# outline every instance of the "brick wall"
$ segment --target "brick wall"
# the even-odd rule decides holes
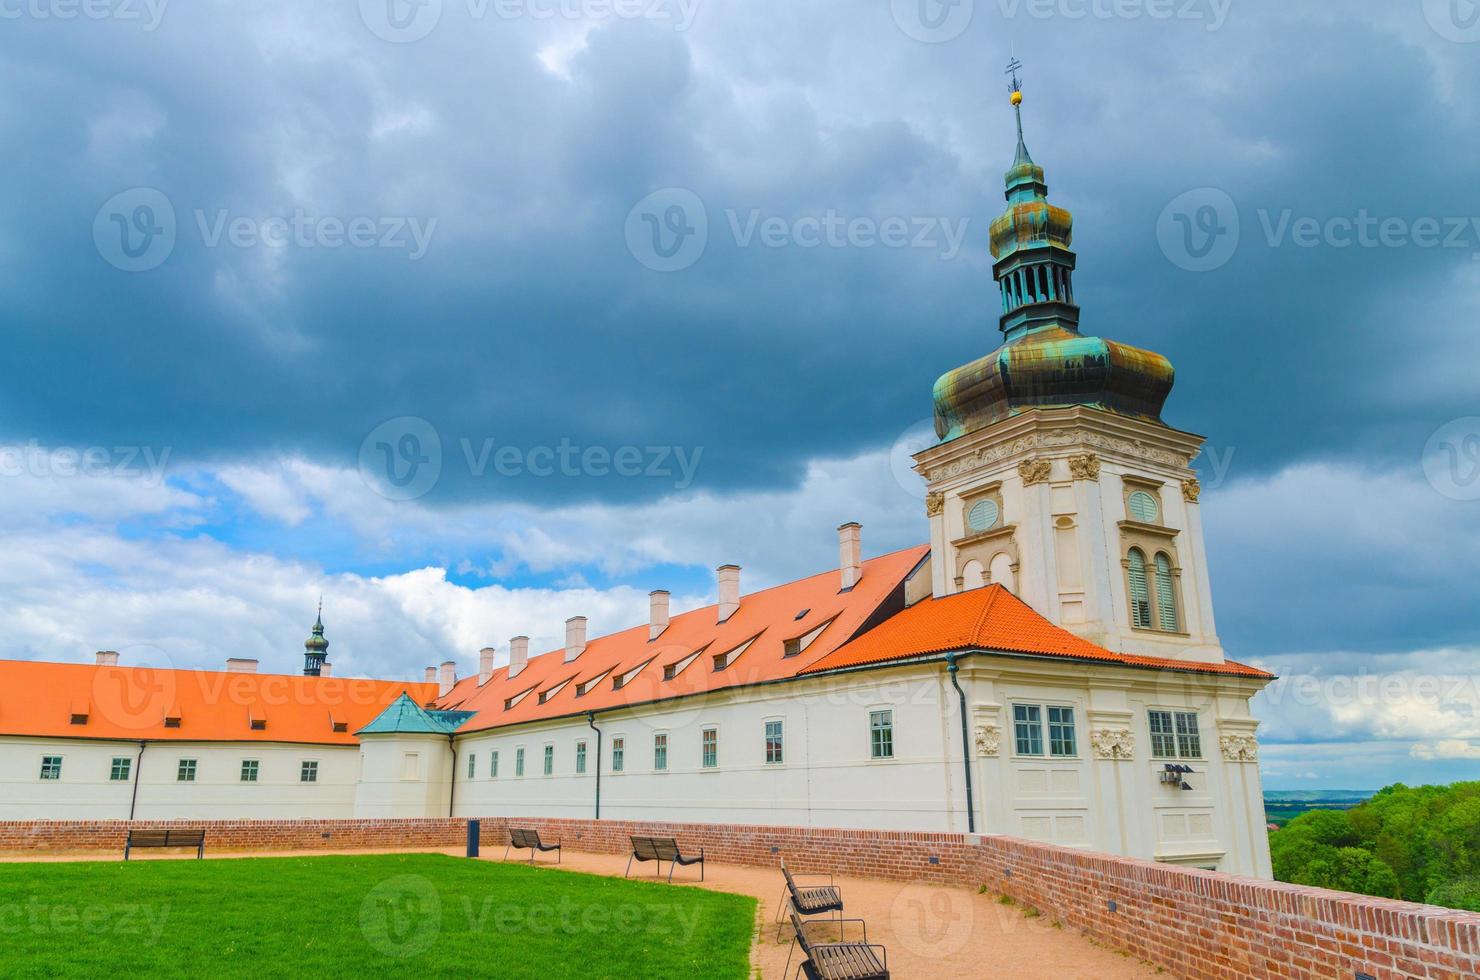
[[[674,836],[686,851],[702,847],[715,862],[774,867],[781,858],[798,870],[823,870],[842,875],[987,887],[1105,943],[1165,967],[1175,976],[1191,978],[1338,977],[1352,980],[1359,971],[1377,978],[1471,978],[1480,976],[1480,915],[1120,858],[1005,837],[979,837],[956,834],[622,821],[490,817],[483,820],[482,837],[486,851],[505,846],[508,826],[536,827],[547,841],[560,840],[572,850],[625,854],[629,835]],[[418,820],[228,821],[138,821],[137,827],[206,827],[208,851],[283,850],[462,846],[466,821],[459,819]],[[128,823],[121,821],[0,821],[0,851],[121,851]]]

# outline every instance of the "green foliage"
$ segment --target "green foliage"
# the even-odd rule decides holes
[[[1269,836],[1275,877],[1280,880],[1361,893],[1474,909],[1480,888],[1480,781],[1442,786],[1409,787],[1400,783],[1384,788],[1365,803],[1348,810],[1317,810],[1300,815]]]

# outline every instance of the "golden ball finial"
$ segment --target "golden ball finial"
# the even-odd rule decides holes
[[[1010,101],[1013,106],[1019,106],[1023,99],[1021,91],[1013,91],[1010,96]]]

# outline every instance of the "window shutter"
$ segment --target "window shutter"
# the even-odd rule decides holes
[[[1155,498],[1149,492],[1137,490],[1129,495],[1128,506],[1132,519],[1144,523],[1154,523],[1158,520],[1159,506]]]
[[[1140,628],[1152,628],[1147,575],[1144,555],[1140,550],[1132,548],[1128,555],[1130,590],[1130,600],[1133,626]]]
[[[1159,625],[1162,630],[1174,632],[1178,630],[1178,617],[1170,563],[1166,554],[1158,553],[1155,559],[1155,574]]]

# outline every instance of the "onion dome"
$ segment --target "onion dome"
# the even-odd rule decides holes
[[[1027,410],[1046,407],[1085,406],[1160,422],[1160,413],[1175,380],[1172,366],[1164,356],[1115,341],[1081,335],[1072,281],[1077,259],[1072,249],[1072,213],[1049,203],[1043,169],[1032,160],[1023,140],[1021,109],[1022,96],[1013,65],[1011,100],[1016,116],[1018,141],[1015,158],[1005,177],[1007,208],[990,226],[990,246],[1002,303],[999,327],[1005,337],[1003,345],[986,356],[943,375],[934,386],[935,428],[944,442]]]

